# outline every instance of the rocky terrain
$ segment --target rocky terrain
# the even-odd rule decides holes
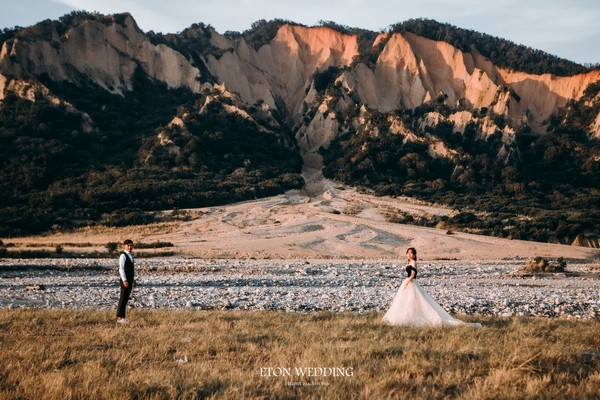
[[[420,251],[419,283],[446,309],[453,313],[505,316],[521,315],[578,318],[595,318],[600,316],[598,249],[506,239],[389,222],[384,215],[391,210],[401,210],[415,214],[450,215],[454,210],[408,199],[376,197],[335,184],[316,173],[306,172],[306,189],[259,200],[192,210],[197,217],[165,232],[154,232],[148,227],[127,227],[120,230],[96,232],[92,229],[32,237],[10,238],[18,249],[33,243],[92,243],[99,247],[117,238],[130,237],[136,242],[170,242],[176,256],[165,258],[137,256],[138,286],[134,291],[131,307],[146,309],[216,309],[356,312],[385,311],[404,277],[404,249],[412,245]],[[0,308],[30,307],[110,310],[116,307],[119,291],[115,257],[104,259],[86,258],[83,252],[80,258],[22,259],[0,259]],[[536,275],[520,273],[530,257],[563,258],[568,262],[566,272]],[[82,251],[77,246],[67,251]]]
[[[374,196],[322,178],[322,154],[340,135],[365,133],[366,141],[359,143],[366,171],[378,172],[369,156],[369,144],[381,137],[401,137],[402,151],[380,166],[392,178],[428,170],[419,156],[424,154],[457,173],[443,180],[427,175],[414,182],[441,187],[472,182],[481,165],[458,163],[470,153],[455,148],[496,141],[497,147],[483,147],[500,166],[522,157],[519,140],[529,143],[567,108],[566,120],[577,114],[578,143],[570,130],[538,151],[547,164],[534,165],[543,172],[576,174],[568,179],[582,185],[564,193],[564,181],[530,182],[534,188],[554,187],[566,215],[553,216],[558,222],[569,216],[572,244],[582,220],[592,215],[598,157],[592,151],[579,161],[572,156],[592,147],[600,134],[597,87],[600,70],[563,76],[528,73],[495,65],[474,48],[466,52],[447,43],[408,33],[382,33],[361,52],[359,36],[328,28],[283,24],[265,40],[251,41],[249,36],[221,35],[209,27],[195,26],[176,36],[145,34],[130,15],[107,16],[88,15],[56,22],[48,21],[6,36],[0,48],[0,100],[13,127],[3,132],[7,144],[4,186],[7,194],[3,218],[19,228],[49,218],[47,236],[7,238],[18,250],[32,244],[90,243],[98,249],[128,237],[137,242],[172,242],[177,259],[139,258],[140,284],[131,303],[135,308],[284,310],[291,311],[384,311],[401,281],[402,263],[395,260],[409,246],[417,247],[422,258],[419,281],[450,312],[472,314],[565,316],[588,319],[599,315],[598,270],[591,269],[600,257],[597,249],[477,235],[391,222],[406,213],[416,218],[449,217],[459,214],[459,207],[441,206],[400,197]],[[118,294],[114,259],[81,259],[0,259],[0,307],[114,309]],[[264,181],[253,180],[271,170],[255,167],[258,149],[245,149],[239,163],[222,164],[226,157],[235,159],[235,154],[221,154],[219,148],[231,146],[222,135],[224,119],[234,126],[247,125],[249,133],[271,133],[284,160],[297,148],[286,143],[296,139],[303,166],[304,188],[283,191],[300,185],[271,182],[256,192]],[[106,233],[62,228],[81,227],[94,207],[106,214],[124,207],[115,198],[145,210],[171,210],[201,207],[189,220],[149,234],[138,226]],[[569,274],[528,277],[517,273],[528,257],[567,257]],[[490,174],[503,177],[506,193],[530,208],[525,192],[526,182],[515,178],[525,170],[508,169]],[[113,145],[129,143],[131,137],[139,138],[127,151],[142,157],[98,167]],[[128,116],[151,115],[160,109],[164,114],[154,122],[134,128],[112,125]],[[130,108],[146,99],[145,91],[170,99],[171,112],[165,105]],[[45,169],[23,170],[22,165],[37,166],[42,162],[30,155],[56,154]],[[22,105],[40,114],[21,127]],[[48,129],[46,113],[72,122]],[[339,168],[359,169],[361,157],[344,164],[342,157]],[[395,159],[405,159],[407,170],[389,169]],[[162,193],[170,202],[142,203]],[[212,179],[234,186],[201,186]],[[132,177],[151,186],[131,186]],[[59,206],[66,214],[48,217]],[[222,123],[210,125],[209,113]],[[74,137],[81,143],[71,154]],[[219,163],[201,162],[204,156]],[[471,154],[479,160],[480,147]],[[580,100],[581,108],[568,108]],[[274,169],[275,176],[289,170]],[[200,146],[205,138],[212,147]]]
[[[138,285],[134,292],[131,306],[136,309],[194,309],[278,310],[296,312],[326,311],[383,312],[390,303],[403,277],[403,264],[377,260],[368,261],[336,260],[238,260],[166,258],[162,259],[138,259]],[[453,313],[504,316],[532,316],[578,318],[597,318],[600,314],[599,271],[586,264],[569,264],[567,272],[534,276],[520,273],[525,260],[510,260],[466,261],[424,260],[420,263],[419,282],[443,307]],[[107,310],[115,308],[118,298],[117,272],[114,259],[58,259],[0,260],[0,308],[38,307],[54,309]]]

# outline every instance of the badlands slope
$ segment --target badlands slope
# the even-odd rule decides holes
[[[395,259],[400,252],[403,259],[405,248],[412,246],[417,248],[422,259],[431,259],[483,260],[525,258],[538,256],[561,257],[591,262],[600,256],[598,249],[496,238],[479,235],[461,233],[447,234],[446,230],[386,222],[384,215],[395,210],[401,210],[415,214],[450,215],[454,210],[441,207],[434,207],[408,199],[371,196],[323,179],[319,172],[312,171],[304,172],[307,184],[304,190],[297,190],[273,197],[229,205],[200,209],[204,213],[200,218],[184,223],[176,230],[167,234],[148,237],[143,241],[165,240],[175,244],[177,252],[198,257],[239,258],[280,258],[287,259],[306,258],[313,259],[332,258]]]

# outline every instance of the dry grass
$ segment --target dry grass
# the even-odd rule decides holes
[[[164,222],[152,223],[145,225],[136,225],[121,227],[96,226],[79,228],[71,231],[57,232],[44,235],[26,236],[2,239],[5,245],[10,243],[17,247],[42,247],[53,248],[59,244],[65,247],[95,247],[104,248],[108,242],[112,242],[116,240],[120,242],[127,238],[131,239],[135,242],[147,241],[146,238],[178,231],[183,223],[176,221],[174,222]]]
[[[363,211],[363,207],[360,206],[356,204],[348,204],[348,205],[344,211],[343,212],[344,215],[353,216],[353,217],[358,215],[359,214]]]
[[[137,244],[143,243],[152,244],[159,243],[153,236],[171,233],[181,228],[182,222],[158,222],[153,224],[119,227],[98,226],[81,228],[71,231],[50,233],[45,235],[17,237],[0,239],[0,250],[5,250],[3,255],[0,251],[0,255],[12,258],[78,257],[86,257],[95,258],[113,256],[107,250],[107,244],[116,242],[116,249],[120,252],[122,241],[127,238],[131,239]],[[176,251],[166,251],[161,247],[150,248],[142,246],[137,248],[146,248],[144,252],[137,252],[138,256],[156,257],[173,255]],[[60,247],[60,251],[56,250]]]
[[[514,319],[480,318],[484,328],[428,328],[420,329],[391,327],[381,324],[379,314],[360,314],[199,311],[130,311],[131,325],[115,326],[112,313],[38,310],[0,310],[0,399],[142,398],[147,399],[190,398],[230,399],[263,398],[391,399],[402,398],[442,399],[449,398],[482,399],[505,398],[591,398],[596,396],[600,381],[599,340],[600,320],[578,321],[547,319]],[[352,376],[302,378],[295,375],[295,369],[304,367],[352,368]],[[290,377],[261,376],[260,367],[291,368]]]

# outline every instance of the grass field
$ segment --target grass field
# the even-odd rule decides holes
[[[290,399],[311,398],[344,399],[450,398],[481,399],[541,398],[548,399],[597,399],[600,384],[600,320],[583,321],[533,318],[460,317],[483,323],[483,328],[404,328],[387,326],[379,322],[381,314],[357,314],[218,311],[129,311],[130,325],[116,326],[112,312],[89,312],[31,309],[27,310],[0,310],[0,399],[138,398],[143,399],[198,398],[221,399]]]

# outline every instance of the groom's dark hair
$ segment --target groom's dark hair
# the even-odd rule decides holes
[[[133,245],[133,241],[129,239],[126,240],[122,243],[125,245],[131,244],[132,245]]]

